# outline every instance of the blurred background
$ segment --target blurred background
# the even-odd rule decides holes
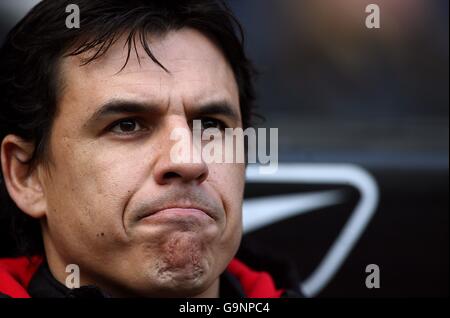
[[[261,181],[250,176],[246,194],[248,200],[267,198],[283,198],[287,195],[314,193],[338,189],[346,193],[345,200],[306,210],[299,205],[298,212],[256,228],[247,228],[243,244],[256,254],[290,264],[295,270],[290,278],[299,289],[317,269],[356,209],[363,194],[351,181],[334,181],[326,177],[330,167],[340,164],[354,164],[374,179],[377,190],[376,202],[366,223],[360,230],[341,262],[334,262],[334,270],[310,296],[323,297],[389,297],[448,296],[449,244],[448,206],[449,202],[449,42],[448,25],[449,1],[443,0],[228,0],[230,5],[245,28],[247,50],[260,73],[257,86],[259,113],[266,118],[260,127],[276,127],[279,131],[279,162],[290,169],[305,169],[305,163],[322,166],[325,177],[323,183],[311,183],[300,174],[298,178]],[[0,0],[0,40],[17,21],[38,1],[26,0]],[[375,2],[380,8],[381,28],[367,29],[365,6]],[[368,289],[365,284],[367,264],[377,264],[380,269],[380,289]]]

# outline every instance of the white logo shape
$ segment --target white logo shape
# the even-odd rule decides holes
[[[346,224],[317,267],[301,284],[300,288],[307,297],[314,297],[324,288],[337,272],[375,213],[379,198],[379,191],[375,180],[370,174],[359,166],[347,164],[280,164],[277,173],[272,175],[266,175],[258,174],[257,166],[249,166],[247,170],[247,181],[251,183],[268,183],[335,184],[343,184],[352,186],[360,191],[360,199]],[[245,200],[243,210],[244,232],[252,231],[289,217],[342,202],[343,198],[341,191],[333,190],[314,193],[261,198]]]

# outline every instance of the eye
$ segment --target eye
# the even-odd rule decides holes
[[[110,129],[113,132],[119,134],[129,134],[141,131],[144,129],[136,119],[125,119],[118,121],[113,124]]]
[[[226,124],[222,121],[217,119],[207,117],[201,119],[203,129],[213,128],[217,128],[218,129],[223,130],[226,128]]]

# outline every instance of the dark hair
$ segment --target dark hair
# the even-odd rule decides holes
[[[14,134],[34,143],[35,149],[30,164],[31,169],[45,158],[53,120],[57,111],[57,99],[61,82],[58,66],[62,57],[77,55],[88,52],[93,54],[83,63],[89,63],[101,57],[123,34],[127,34],[128,56],[126,61],[136,48],[136,40],[142,45],[149,57],[162,68],[169,72],[154,56],[146,40],[147,33],[160,34],[185,27],[191,27],[203,33],[216,43],[222,50],[235,75],[239,91],[240,103],[244,129],[250,125],[254,100],[254,89],[253,82],[254,70],[244,51],[242,28],[225,3],[217,0],[45,0],[34,7],[9,33],[0,51],[0,142],[7,134]],[[30,255],[44,252],[39,222],[19,210],[7,192],[2,176],[0,174],[1,216],[11,224],[12,233],[15,237],[17,254]],[[67,28],[65,24],[67,16],[66,7],[70,4],[76,4],[80,9],[80,28]]]

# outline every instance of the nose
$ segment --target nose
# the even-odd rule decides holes
[[[155,169],[155,179],[157,183],[161,185],[165,185],[177,182],[184,183],[193,183],[200,184],[206,180],[208,175],[208,169],[206,163],[172,163],[170,160],[163,163],[159,162]]]
[[[208,166],[199,155],[200,160],[192,160],[194,152],[202,151],[193,146],[192,133],[186,121],[181,125],[179,120],[177,124],[171,124],[162,138],[161,153],[154,167],[154,177],[156,182],[160,185],[165,185],[175,183],[184,183],[182,184],[193,183],[199,185],[207,179],[209,172]],[[172,148],[178,141],[172,141],[169,137],[173,129],[181,127],[189,133],[189,138],[184,139],[188,144],[184,146],[191,152],[190,160],[182,161],[172,159],[170,154]]]

